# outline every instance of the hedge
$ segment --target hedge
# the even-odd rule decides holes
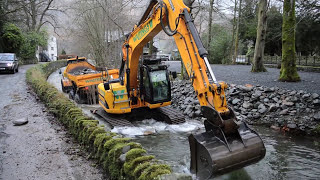
[[[60,68],[66,65],[66,61],[56,61],[48,63],[36,65],[28,70],[26,74],[26,78],[27,82],[52,114],[61,122],[66,126],[68,130],[79,143],[90,153],[92,157],[96,159],[110,177],[110,179],[137,179],[142,180],[157,179],[161,179],[161,175],[171,174],[172,170],[168,165],[162,164],[152,156],[148,155],[145,149],[138,143],[134,142],[129,138],[123,138],[122,136],[115,133],[106,131],[102,125],[99,125],[99,121],[90,118],[83,114],[82,110],[60,92],[53,86],[48,83],[47,79],[50,74]]]

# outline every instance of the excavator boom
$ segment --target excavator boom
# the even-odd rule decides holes
[[[122,106],[118,105],[119,109],[112,110],[110,103],[104,102],[103,97],[101,100],[106,106],[107,112],[126,113],[123,109],[127,108],[127,112],[131,112],[131,109],[142,107],[156,108],[170,104],[170,92],[166,94],[166,90],[170,89],[170,84],[167,83],[165,72],[166,68],[159,65],[141,64],[139,61],[143,51],[143,47],[155,36],[162,30],[169,36],[173,37],[180,53],[182,60],[201,106],[202,115],[208,120],[204,121],[206,132],[204,133],[190,135],[189,139],[191,154],[191,171],[197,174],[200,179],[206,179],[238,169],[261,160],[265,155],[265,148],[260,136],[244,122],[238,120],[235,115],[231,107],[227,106],[225,91],[228,87],[226,83],[217,81],[211,68],[208,59],[208,53],[204,47],[191,17],[189,7],[185,5],[184,0],[151,0],[150,3],[138,24],[128,36],[122,47],[122,51],[123,57],[118,79],[111,82],[104,86],[99,87],[100,94],[106,94],[111,93],[112,88],[116,89],[121,93],[121,97],[125,96],[126,100],[119,100],[118,104],[127,103]],[[115,98],[120,95],[111,95]],[[155,94],[160,96],[152,98]],[[118,106],[113,104],[114,109]],[[151,84],[155,86],[150,88]],[[140,68],[140,76],[138,74]]]

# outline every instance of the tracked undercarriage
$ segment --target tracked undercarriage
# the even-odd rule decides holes
[[[164,122],[168,124],[180,124],[185,122],[185,118],[183,114],[180,111],[173,108],[169,106],[165,106],[167,107],[163,107],[156,109],[151,110],[145,108],[135,109],[135,111],[129,114],[120,114],[122,115],[112,114],[107,113],[101,108],[100,108],[92,112],[105,120],[112,128],[118,126],[126,126],[130,127],[131,126],[135,126],[131,123],[134,121],[140,121],[146,119],[155,119],[155,120]]]

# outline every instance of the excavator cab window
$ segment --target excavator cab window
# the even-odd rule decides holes
[[[153,101],[156,102],[162,102],[168,100],[169,96],[169,87],[166,70],[157,70],[159,71],[154,71],[150,72],[150,80],[152,84],[153,90]]]
[[[169,83],[168,73],[166,69],[160,69],[148,66],[144,66],[142,69],[142,76],[143,74],[142,80],[143,84],[142,88],[142,92],[145,96],[145,100],[150,103],[152,104],[166,102],[170,101],[171,100],[170,81]]]

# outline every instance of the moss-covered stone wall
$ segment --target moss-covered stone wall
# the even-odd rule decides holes
[[[68,131],[72,134],[77,141],[83,145],[94,158],[98,160],[111,179],[139,179],[143,180],[156,179],[160,179],[162,175],[171,174],[171,169],[168,165],[162,164],[156,160],[154,156],[148,155],[145,149],[139,144],[134,142],[128,138],[124,138],[120,135],[110,132],[105,131],[103,125],[99,125],[99,122],[88,117],[83,114],[82,110],[77,107],[74,103],[67,98],[54,87],[47,82],[47,77],[56,70],[66,65],[66,61],[57,61],[44,64],[40,64],[33,67],[28,70],[26,76],[27,82],[52,114],[67,127]]]

